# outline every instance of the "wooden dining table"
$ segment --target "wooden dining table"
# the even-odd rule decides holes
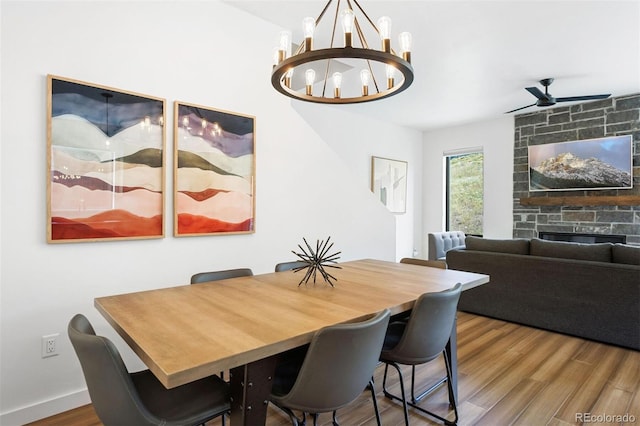
[[[460,282],[465,290],[489,282],[488,275],[369,259],[339,263],[340,268],[327,269],[336,279],[332,287],[320,278],[300,285],[305,271],[269,273],[193,285],[187,285],[95,298],[95,306],[165,387],[172,388],[230,369],[231,421],[232,426],[265,424],[271,381],[278,353],[309,343],[319,329],[336,324],[360,321],[386,308],[393,314],[409,311],[420,294],[445,290]],[[454,388],[457,393],[456,332],[453,328],[447,354],[452,363]]]

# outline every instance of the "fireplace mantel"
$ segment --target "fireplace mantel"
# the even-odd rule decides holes
[[[620,196],[565,196],[553,197],[549,196],[531,197],[526,197],[520,198],[520,204],[524,206],[635,206],[640,205],[640,195],[624,195]]]

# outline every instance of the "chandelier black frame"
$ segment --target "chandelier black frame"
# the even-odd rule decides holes
[[[345,47],[333,47],[341,0],[337,0],[330,47],[316,50],[312,48],[312,38],[307,36],[292,56],[286,58],[287,52],[281,45],[275,56],[271,79],[273,87],[282,94],[298,100],[320,103],[337,104],[359,103],[383,99],[406,90],[413,83],[414,75],[411,60],[410,47],[403,47],[402,56],[397,56],[391,46],[389,35],[382,36],[379,30],[356,0],[345,0],[349,11],[353,14],[352,3],[357,7],[382,40],[382,50],[369,48],[360,24],[357,18],[353,17],[353,24],[362,47],[352,47],[353,34],[345,32],[344,37]],[[371,82],[376,90],[370,92],[367,84],[363,83],[361,96],[342,97],[340,87],[334,87],[333,92],[326,96],[330,64],[333,59],[365,59]],[[314,95],[312,89],[307,82],[306,91],[298,91],[291,88],[291,72],[306,64],[326,59],[326,66],[321,96]],[[381,88],[373,72],[371,61],[393,67],[393,72],[397,71],[403,76],[398,83],[394,77],[387,76],[386,86]],[[333,0],[329,0],[315,22],[315,27],[320,22]],[[407,32],[402,34],[407,37],[410,44],[410,36]]]

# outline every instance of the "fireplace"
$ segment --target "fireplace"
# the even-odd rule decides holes
[[[562,241],[593,244],[594,243],[604,243],[608,242],[613,243],[619,243],[626,244],[626,235],[595,234],[581,233],[544,232],[540,231],[538,234],[538,238],[547,240],[558,241]]]

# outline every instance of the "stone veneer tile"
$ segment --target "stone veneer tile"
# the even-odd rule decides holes
[[[555,124],[568,122],[571,118],[569,111],[564,111],[566,112],[555,114],[550,114],[548,120],[550,125],[551,124]]]
[[[556,133],[562,130],[562,125],[560,124],[556,124],[554,125],[550,125],[536,126],[535,131],[535,135],[539,135],[551,133]]]
[[[597,109],[604,109],[609,108],[609,109],[613,108],[613,98],[608,98],[608,99],[591,102],[583,103],[582,106],[582,110],[585,111]]]
[[[602,110],[594,110],[590,111],[573,113],[571,116],[570,120],[566,120],[569,121],[576,121],[585,120],[597,117],[603,117],[603,114],[604,115]]]
[[[623,97],[617,98],[615,103],[616,107],[616,110],[639,109],[640,109],[640,94],[639,94],[628,97]]]
[[[621,224],[615,223],[611,225],[613,234],[634,235],[640,235],[640,224]]]
[[[588,224],[580,224],[575,227],[575,233],[601,234],[617,234],[614,232],[612,232],[612,228],[608,225]]]
[[[632,122],[636,121],[637,122],[640,117],[640,110],[635,109],[633,110],[625,110],[621,111],[611,112],[606,115],[607,123],[608,124],[626,122]]]
[[[582,129],[586,129],[594,127],[604,127],[605,121],[604,117],[593,118],[593,119],[578,121],[567,122],[562,124],[562,130]]]
[[[600,138],[605,136],[605,131],[604,127],[600,126],[602,127],[587,128],[583,129],[578,129],[578,136],[579,140],[586,139]]]
[[[522,115],[516,115],[515,120],[515,127],[523,127],[527,125],[531,125],[539,123],[544,123],[547,119],[546,114],[534,113]]]
[[[611,136],[629,134],[629,131],[633,129],[634,127],[638,126],[638,122],[623,122],[619,123],[615,123],[611,124],[607,123],[606,128],[606,133]],[[634,141],[637,140],[634,136]]]
[[[619,223],[633,223],[634,219],[634,213],[631,211],[601,211],[596,213],[596,222]]]
[[[547,144],[548,143],[563,142],[575,140],[577,139],[577,130],[571,130],[569,131],[562,131],[553,133],[543,134],[539,135],[537,134],[531,137],[530,142],[531,145]]]

